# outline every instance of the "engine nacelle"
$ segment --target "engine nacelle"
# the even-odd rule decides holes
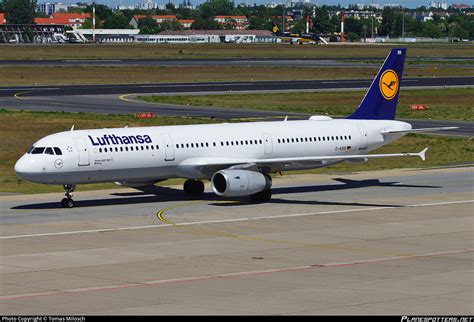
[[[213,191],[219,196],[228,197],[248,196],[262,191],[271,187],[272,181],[270,176],[254,171],[235,169],[237,170],[221,170],[215,173],[214,174],[211,179],[212,187]]]

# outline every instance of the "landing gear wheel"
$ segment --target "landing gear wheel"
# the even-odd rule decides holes
[[[202,181],[192,180],[188,180],[184,183],[183,188],[184,192],[187,194],[189,194],[195,196],[199,196],[203,194],[204,192],[205,187],[203,182]]]
[[[69,198],[63,198],[61,201],[61,206],[64,208],[73,208],[75,205],[75,203],[73,199]]]
[[[271,200],[272,194],[271,190],[269,189],[267,189],[255,194],[251,195],[250,196],[253,201],[258,202],[267,202]]]
[[[75,205],[75,203],[73,199],[72,198],[72,193],[75,189],[75,185],[71,185],[67,184],[69,185],[63,185],[64,189],[66,190],[65,194],[66,198],[63,198],[61,201],[61,206],[64,208],[73,208]]]

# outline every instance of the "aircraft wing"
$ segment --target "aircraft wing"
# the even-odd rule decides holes
[[[385,154],[372,154],[350,155],[328,156],[301,157],[281,158],[256,159],[244,158],[231,158],[209,157],[203,157],[187,159],[180,164],[180,166],[189,166],[198,168],[205,171],[212,172],[227,168],[236,168],[254,170],[263,167],[269,167],[271,168],[288,166],[294,164],[318,163],[323,164],[326,162],[343,161],[355,161],[375,158],[398,157],[418,156],[425,162],[425,155],[428,148],[426,148],[418,153],[407,153]]]
[[[460,127],[439,127],[435,128],[423,128],[404,130],[392,130],[383,131],[380,133],[384,134],[401,133],[409,133],[426,132],[441,131],[448,130],[457,129]]]

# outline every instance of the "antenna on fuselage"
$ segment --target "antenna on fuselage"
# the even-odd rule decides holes
[[[74,131],[74,126],[73,124],[70,130],[70,131]]]
[[[285,123],[288,119],[288,116],[286,116],[284,120]]]

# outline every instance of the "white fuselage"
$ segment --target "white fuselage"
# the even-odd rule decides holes
[[[380,120],[335,120],[316,117],[312,120],[267,122],[234,123],[153,127],[118,128],[69,131],[50,135],[36,142],[33,147],[59,148],[62,153],[27,153],[15,164],[15,172],[26,180],[40,183],[55,184],[76,184],[106,182],[118,182],[126,184],[139,184],[152,183],[169,178],[176,177],[192,179],[209,179],[213,173],[187,165],[187,160],[195,158],[237,158],[260,159],[300,157],[352,155],[363,154],[399,138],[404,134],[385,135],[382,131],[411,129],[411,125],[400,121]],[[305,163],[279,166],[260,170],[264,172],[271,172],[322,167],[339,161],[309,164]]]

